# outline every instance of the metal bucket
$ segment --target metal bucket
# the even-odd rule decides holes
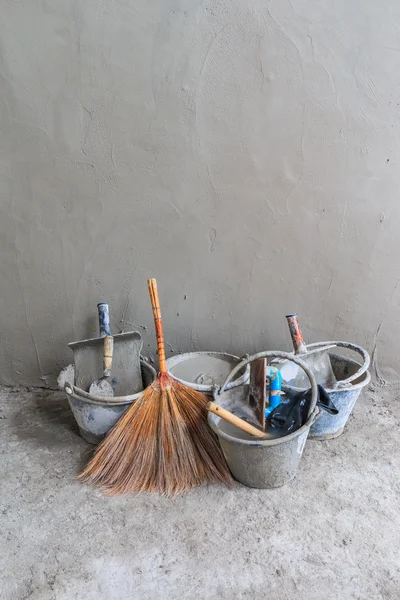
[[[208,421],[211,427],[218,437],[229,467],[235,479],[247,486],[260,489],[280,487],[292,480],[296,475],[310,428],[319,415],[319,410],[316,405],[318,395],[316,382],[312,373],[303,361],[286,352],[267,351],[259,353],[248,358],[237,365],[230,374],[220,389],[214,389],[214,402],[235,413],[239,411],[246,414],[251,412],[248,405],[248,396],[245,404],[232,394],[232,390],[227,389],[227,385],[238,370],[253,361],[263,357],[288,359],[294,362],[304,369],[310,381],[312,392],[311,406],[306,424],[296,431],[286,436],[273,439],[257,439],[231,426],[230,433],[222,429],[224,422],[216,415],[210,412],[208,416]]]
[[[371,378],[368,369],[370,362],[370,358],[366,350],[359,346],[346,342],[320,342],[308,345],[306,349],[312,349],[321,346],[332,344],[338,347],[346,348],[355,352],[362,357],[362,364],[345,356],[340,355],[328,352],[332,367],[337,383],[335,387],[326,390],[332,401],[335,406],[339,411],[337,415],[332,415],[322,410],[321,416],[312,426],[310,432],[310,439],[323,440],[336,438],[342,434],[349,417],[358,399],[363,388],[369,384]],[[288,388],[294,391],[300,391],[299,388],[284,385],[283,388]]]
[[[238,356],[221,352],[192,352],[176,355],[167,359],[167,367],[169,375],[177,381],[212,398],[215,386],[220,387],[230,372],[241,360]],[[248,366],[244,366],[241,372],[236,372],[239,376],[228,384],[227,389],[231,390],[236,389],[240,390],[242,396],[246,398],[246,390],[244,386],[248,385],[250,371]]]
[[[135,400],[139,398],[142,392],[138,392],[130,396],[123,396],[107,399],[103,399],[99,397],[92,397],[86,392],[84,396],[76,392],[76,388],[67,382],[64,387],[70,407],[78,424],[81,437],[90,444],[99,444],[108,432],[129,408]],[[143,389],[152,383],[156,378],[157,374],[153,367],[143,360],[140,361],[143,384]]]

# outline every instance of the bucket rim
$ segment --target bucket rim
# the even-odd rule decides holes
[[[170,372],[170,368],[173,368],[176,365],[175,360],[180,357],[193,358],[200,355],[205,355],[219,357],[226,357],[233,359],[238,363],[243,359],[233,354],[220,351],[191,351],[193,352],[182,353],[172,356],[167,359],[167,369],[170,376],[176,381],[191,388],[203,393],[212,393],[215,387],[215,384],[210,385],[198,384],[181,379],[177,377]],[[242,386],[248,382],[250,374],[250,369],[247,365],[243,374],[237,379],[228,384],[227,390]],[[171,362],[174,363],[171,367]]]
[[[257,446],[270,447],[279,445],[291,441],[302,434],[309,431],[312,425],[319,416],[321,411],[317,406],[311,414],[306,422],[302,427],[288,435],[279,438],[263,440],[259,438],[254,438],[254,440],[250,440],[240,439],[230,435],[227,433],[220,430],[213,420],[218,417],[212,413],[208,413],[208,423],[211,428],[218,437],[222,437],[224,440],[234,444],[249,446]]]
[[[361,389],[370,383],[371,379],[371,375],[368,370],[360,375],[361,380],[358,384],[349,383],[346,387],[328,388],[324,388],[327,394],[338,394],[338,393]],[[345,356],[339,354],[328,352],[328,354],[338,358],[344,359],[347,362],[355,364],[353,365],[361,366],[359,362]],[[282,381],[282,387],[286,388],[294,392],[302,392],[306,388],[300,388],[286,384]]]

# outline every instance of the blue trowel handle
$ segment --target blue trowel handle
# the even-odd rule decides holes
[[[109,305],[106,303],[100,303],[97,305],[98,311],[99,324],[100,336],[102,337],[107,336],[111,336],[110,324],[109,311]]]

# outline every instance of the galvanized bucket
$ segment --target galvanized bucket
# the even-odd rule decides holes
[[[227,389],[230,380],[243,367],[260,358],[284,358],[294,362],[304,369],[310,381],[312,392],[312,398],[307,422],[298,430],[286,436],[273,439],[265,439],[255,438],[234,428],[228,433],[221,428],[224,424],[221,418],[209,412],[208,421],[211,427],[218,437],[229,467],[235,479],[247,486],[260,489],[280,487],[292,480],[296,475],[310,428],[318,417],[320,411],[316,406],[318,396],[317,385],[313,374],[305,363],[291,354],[285,352],[271,351],[265,351],[254,355],[240,362],[232,371],[220,389],[214,389],[214,402],[235,413],[240,411],[240,416],[251,412],[248,405],[241,400],[232,396],[232,390]]]
[[[141,391],[129,396],[125,396],[105,398],[94,396],[77,388],[69,383],[66,383],[64,388],[70,406],[79,427],[81,437],[90,444],[96,444],[100,443],[107,433],[115,424],[123,414],[127,411],[134,401],[140,397]],[[140,361],[143,384],[143,389],[152,383],[156,378],[157,374],[154,368],[143,360]]]
[[[351,343],[334,341],[336,342],[320,342],[307,345],[307,350],[332,344],[338,347],[342,347],[353,351],[360,355],[362,359],[362,364],[345,356],[328,352],[334,374],[337,381],[335,387],[326,390],[332,401],[335,406],[339,411],[337,415],[332,415],[322,410],[321,417],[312,426],[310,432],[310,439],[323,440],[336,438],[342,434],[346,424],[363,388],[370,383],[371,378],[368,370],[370,363],[370,357],[366,350],[359,346]],[[284,384],[283,389],[287,388],[293,391],[300,391],[300,389]]]
[[[167,359],[167,367],[169,375],[177,381],[212,398],[214,389],[217,384],[219,388],[230,372],[241,360],[239,357],[228,353],[203,351],[178,354]],[[248,366],[243,366],[242,372],[236,371],[237,377],[226,386],[230,390],[237,389],[245,399],[246,391],[245,387],[248,383],[250,370]],[[184,376],[179,376],[180,371]],[[188,371],[187,376],[184,370]]]

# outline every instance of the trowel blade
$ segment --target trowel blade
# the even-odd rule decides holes
[[[254,416],[263,432],[265,428],[265,414],[266,392],[266,358],[262,358],[252,362],[250,366],[250,377],[249,400],[249,406],[254,412]]]
[[[336,385],[336,380],[327,350],[335,347],[333,344],[319,348],[313,349],[306,353],[295,355],[307,364],[313,373],[317,383],[328,389],[332,388]],[[279,367],[284,383],[291,386],[307,390],[310,386],[310,382],[306,374],[300,366],[290,361],[284,361]]]
[[[111,382],[107,379],[103,378],[95,381],[90,385],[89,392],[91,395],[105,397],[114,397],[114,390],[112,382],[116,385],[116,381],[111,376]]]

